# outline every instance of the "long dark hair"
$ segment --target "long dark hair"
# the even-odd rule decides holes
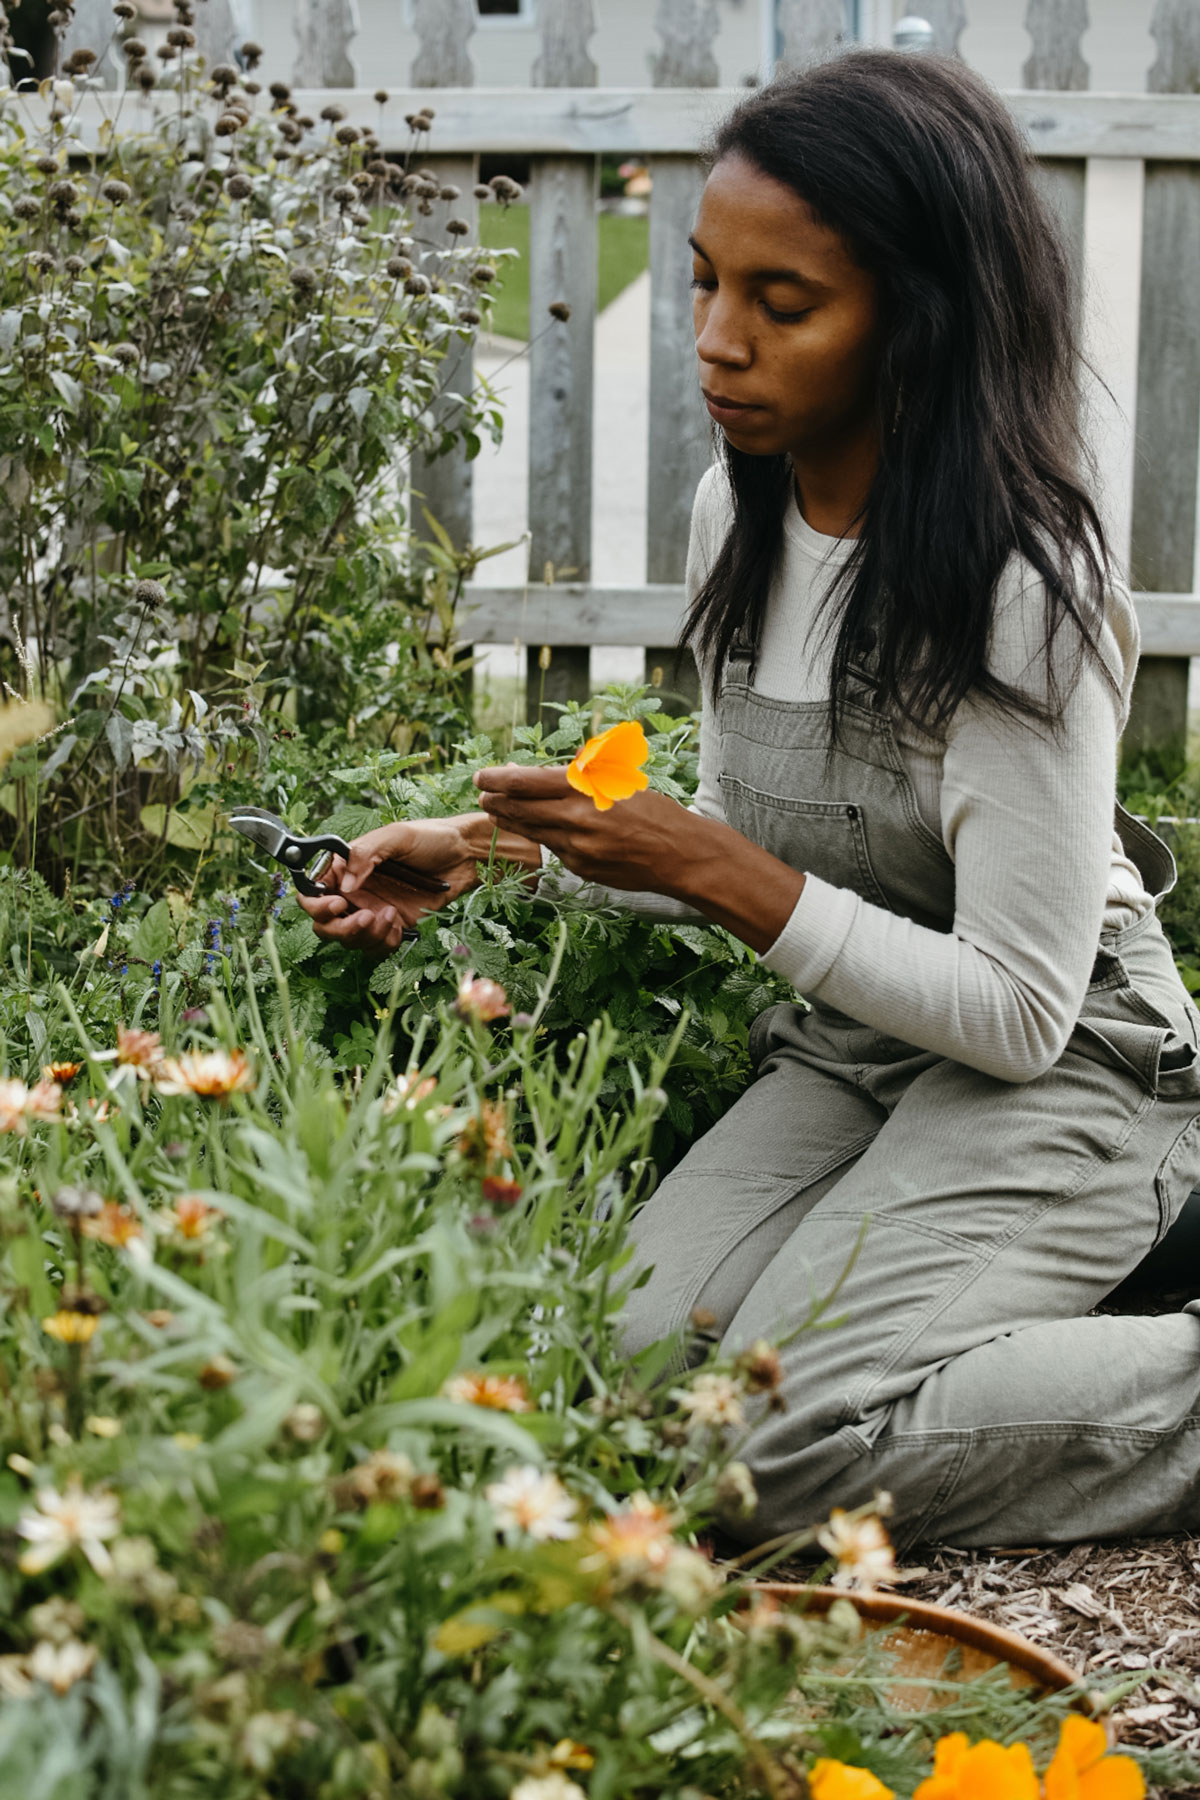
[[[709,147],[708,165],[734,154],[796,192],[877,279],[884,325],[878,387],[881,458],[861,516],[860,535],[826,596],[833,644],[833,730],[848,665],[869,645],[882,702],[929,731],[938,731],[970,690],[1015,714],[1053,725],[1062,703],[1062,657],[1051,657],[1034,693],[1003,683],[987,669],[989,631],[999,576],[1014,553],[1024,556],[1044,583],[1047,645],[1068,621],[1076,641],[1070,667],[1094,652],[1110,565],[1103,529],[1080,472],[1091,464],[1080,432],[1074,282],[1060,235],[1034,185],[1030,155],[1001,99],[957,60],[856,49],[759,90],[723,121]],[[734,504],[731,528],[689,615],[684,636],[712,666],[715,684],[737,634],[758,637],[793,489],[787,456],[752,456],[716,436]]]

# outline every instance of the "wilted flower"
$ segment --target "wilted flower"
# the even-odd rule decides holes
[[[709,1560],[698,1551],[677,1545],[656,1579],[656,1585],[684,1611],[695,1613],[707,1605],[722,1584],[722,1576]]]
[[[315,1442],[323,1433],[326,1427],[326,1421],[320,1407],[312,1403],[302,1402],[295,1405],[284,1418],[284,1427],[297,1442],[308,1443]]]
[[[191,1053],[164,1060],[155,1082],[158,1092],[168,1095],[190,1093],[203,1097],[223,1099],[235,1092],[247,1090],[254,1085],[253,1071],[245,1052],[241,1049]]]
[[[731,1376],[717,1373],[703,1373],[696,1377],[690,1388],[676,1394],[681,1410],[687,1414],[693,1425],[710,1428],[743,1426],[745,1422],[741,1401],[741,1387]]]
[[[499,1480],[485,1488],[485,1496],[493,1507],[498,1528],[503,1531],[521,1531],[537,1541],[564,1540],[576,1537],[579,1528],[574,1519],[578,1504],[554,1474],[530,1465],[515,1465]]]
[[[482,321],[482,316],[475,308],[463,307],[457,312],[457,322],[468,327],[478,326]]]
[[[84,272],[87,265],[81,257],[72,254],[65,258],[63,264],[64,271],[71,277],[76,277]]]
[[[843,1509],[835,1507],[826,1523],[817,1532],[817,1540],[825,1550],[836,1558],[839,1566],[832,1579],[835,1586],[860,1586],[870,1588],[895,1578],[894,1552],[885,1528],[877,1516],[871,1515],[857,1519],[849,1517]]]
[[[37,1637],[47,1639],[56,1644],[64,1643],[81,1632],[86,1625],[86,1615],[79,1603],[59,1594],[28,1609],[27,1620],[29,1627]]]
[[[495,1176],[485,1176],[481,1185],[482,1198],[491,1205],[511,1206],[516,1204],[523,1192],[522,1185],[515,1181]]]
[[[251,197],[254,191],[253,183],[250,178],[243,173],[237,172],[229,177],[226,183],[226,190],[232,200],[241,201]]]
[[[42,209],[41,202],[31,194],[21,194],[14,200],[12,209],[15,217],[24,220],[30,220],[40,216]]]
[[[624,721],[586,741],[566,768],[568,784],[577,791],[590,797],[598,810],[609,810],[614,803],[648,787],[648,778],[641,767],[650,753],[641,721]]]
[[[315,291],[318,285],[318,278],[316,273],[309,265],[299,264],[291,269],[289,276],[291,284],[298,294],[305,295],[310,294]]]
[[[127,203],[132,197],[132,188],[122,180],[113,178],[104,182],[100,189],[101,197],[106,200],[114,207]]]
[[[17,1528],[20,1535],[29,1541],[30,1548],[21,1554],[18,1566],[23,1574],[39,1574],[52,1566],[71,1550],[79,1548],[98,1574],[106,1574],[111,1567],[111,1557],[104,1541],[117,1535],[120,1528],[120,1516],[117,1501],[109,1494],[87,1495],[74,1478],[63,1495],[53,1488],[40,1489],[36,1495],[37,1509],[24,1511],[18,1519]]]
[[[556,301],[549,304],[547,311],[551,317],[561,322],[566,322],[570,319],[571,311],[569,303],[562,301]]]
[[[453,1010],[462,1019],[487,1024],[509,1013],[507,994],[501,985],[489,979],[475,976],[468,969],[460,979]]]
[[[408,1456],[386,1450],[379,1450],[352,1469],[335,1484],[335,1496],[340,1506],[368,1505],[374,1502],[408,1498],[411,1494],[416,1472]]]
[[[161,1041],[159,1033],[117,1025],[117,1060],[119,1064],[147,1071],[155,1069],[161,1061]],[[149,604],[166,597],[158,583],[140,582],[135,586],[134,599],[142,604]],[[158,589],[157,596],[146,597],[137,591],[144,587]]]
[[[59,1695],[66,1693],[75,1682],[89,1674],[97,1657],[95,1647],[73,1638],[57,1645],[47,1640],[39,1641],[24,1662],[27,1672],[33,1680],[49,1686]]]
[[[104,1206],[103,1196],[94,1189],[83,1185],[65,1183],[51,1195],[50,1206],[57,1216],[65,1221],[73,1224],[98,1217],[102,1214]]]
[[[57,267],[56,259],[51,253],[43,251],[34,251],[28,257],[28,263],[31,270],[38,275],[46,276],[54,273]]]
[[[723,1468],[715,1483],[714,1496],[718,1512],[726,1518],[743,1519],[751,1516],[757,1508],[758,1498],[750,1470],[744,1462],[732,1461]]]
[[[487,1168],[511,1155],[511,1148],[507,1133],[507,1114],[503,1102],[483,1100],[478,1115],[470,1119],[459,1137],[457,1147],[461,1155],[469,1161],[482,1161]]]
[[[222,1354],[217,1354],[202,1367],[197,1378],[201,1386],[208,1391],[218,1391],[232,1384],[239,1374],[237,1366],[227,1357]]]
[[[394,256],[387,259],[385,269],[388,276],[395,281],[406,280],[413,272],[413,265],[408,258],[400,256]]]
[[[136,344],[128,341],[122,341],[110,347],[109,354],[123,367],[130,367],[135,365],[141,360],[141,354]]]
[[[533,1411],[533,1404],[525,1383],[520,1377],[477,1371],[461,1373],[447,1381],[443,1388],[445,1397],[458,1402],[505,1412],[522,1413]]]
[[[26,1104],[26,1113],[29,1118],[43,1122],[55,1119],[60,1113],[62,1102],[62,1088],[57,1082],[42,1078],[29,1092]]]

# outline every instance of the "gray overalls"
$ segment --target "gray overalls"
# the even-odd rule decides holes
[[[654,1266],[649,1283],[629,1295],[621,1323],[630,1353],[710,1312],[724,1352],[791,1331],[838,1279],[867,1218],[865,1242],[835,1304],[836,1328],[804,1332],[783,1352],[785,1413],[758,1412],[741,1455],[751,1465],[760,1504],[744,1535],[759,1542],[890,1491],[899,1543],[932,1537],[963,1545],[1065,1541],[1094,1536],[1200,1529],[1200,1316],[1086,1316],[1159,1241],[1200,1176],[1200,1018],[1180,982],[1156,914],[1102,936],[1081,1016],[1058,1063],[1040,1078],[1013,1085],[882,1034],[823,1006],[778,1005],[755,1021],[750,1038],[758,1076],[728,1114],[694,1146],[634,1221],[635,1267]],[[829,754],[827,705],[776,701],[754,691],[752,648],[736,645],[717,704],[728,823],[784,861],[940,931],[952,928],[956,874],[944,846],[919,815],[911,783],[868,676],[856,670],[847,689],[841,743]],[[1145,827],[1118,813],[1120,834],[1150,893],[1166,892],[1174,876],[1169,852]]]

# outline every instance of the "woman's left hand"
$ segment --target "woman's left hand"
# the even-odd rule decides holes
[[[569,785],[564,768],[509,765],[478,771],[474,778],[483,810],[501,826],[545,844],[569,870],[586,881],[628,890],[670,894],[683,857],[683,826],[692,818],[682,806],[658,793],[646,789],[603,810]]]

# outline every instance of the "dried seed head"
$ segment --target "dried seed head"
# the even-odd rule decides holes
[[[55,182],[48,188],[48,198],[60,212],[64,212],[70,208],[79,197],[79,190],[72,181],[63,179]]]
[[[352,205],[356,204],[358,197],[357,190],[349,183],[340,183],[331,190],[330,198],[343,211]]]
[[[144,41],[136,37],[131,37],[123,41],[121,47],[128,61],[132,64],[136,63],[148,55],[148,48]]]
[[[252,115],[250,109],[238,96],[234,95],[225,100],[224,112],[240,117],[243,124],[249,124]]]
[[[345,109],[335,103],[331,103],[322,109],[320,116],[322,120],[335,124],[345,119],[346,115]]]
[[[428,217],[432,216],[434,210],[432,204],[427,200],[422,199],[419,203],[417,209],[418,213],[423,216]]]
[[[344,146],[349,146],[359,141],[360,134],[357,128],[348,123],[340,125],[334,134],[337,142]]]
[[[85,271],[86,265],[85,261],[77,255],[72,254],[67,256],[64,260],[63,266],[66,273],[74,278]]]
[[[241,53],[248,69],[252,70],[256,68],[261,61],[263,53],[262,47],[256,41],[248,40],[241,45]]]
[[[395,165],[383,158],[375,157],[366,164],[366,173],[376,178],[386,179],[394,173]]]
[[[13,204],[13,213],[18,219],[31,220],[40,216],[42,209],[41,203],[33,194],[26,193],[17,197]]]
[[[183,223],[193,222],[199,215],[199,209],[195,204],[189,201],[185,201],[174,207],[175,216]]]
[[[176,47],[169,43],[164,42],[157,47],[156,52],[157,57],[165,63],[175,59],[178,53]]]
[[[118,179],[110,179],[103,184],[100,189],[101,197],[115,207],[127,203],[132,197],[132,188],[126,183]]]
[[[432,201],[438,197],[439,189],[437,183],[428,179],[419,177],[415,190],[419,198],[426,201]]]
[[[391,97],[388,90],[380,88],[376,90],[373,97],[378,104],[382,105],[386,105]]]
[[[124,367],[130,367],[136,365],[140,360],[140,352],[137,346],[131,342],[123,341],[111,346],[110,353],[115,360]],[[138,596],[135,587],[135,600]]]
[[[241,114],[230,111],[225,111],[218,118],[214,127],[215,134],[219,137],[227,137],[233,135],[242,128],[243,122]]]
[[[550,303],[547,310],[551,317],[564,323],[568,321],[571,315],[571,309],[569,304],[561,300]]]
[[[126,22],[137,16],[137,9],[131,0],[115,0],[112,10],[117,19]]]
[[[290,100],[292,93],[291,87],[287,83],[280,81],[275,81],[269,84],[268,91],[272,98],[280,103]]]
[[[493,196],[492,189],[485,184],[477,184],[473,189],[473,194],[476,199],[482,201],[492,200]]]
[[[350,214],[350,220],[356,227],[363,228],[367,227],[371,224],[370,214],[360,208]]]
[[[480,263],[472,270],[470,276],[472,283],[478,286],[487,286],[496,279],[496,268],[488,263]]]
[[[73,232],[79,232],[85,227],[85,216],[81,210],[73,209],[66,214],[65,222],[69,230]]]
[[[57,8],[50,11],[47,15],[47,22],[58,32],[71,22],[71,13]]]
[[[298,143],[304,134],[295,120],[287,117],[283,117],[278,122],[277,128],[286,143]]]
[[[185,28],[176,26],[167,33],[167,43],[177,49],[190,49],[196,46],[196,38],[194,32]]]
[[[318,285],[318,278],[316,273],[309,265],[297,264],[290,272],[289,278],[293,287],[299,295],[307,295],[315,291]]]
[[[457,319],[460,324],[470,327],[478,326],[482,321],[482,315],[474,307],[464,307],[457,312]]]
[[[244,173],[238,172],[231,175],[226,182],[226,190],[232,200],[241,201],[250,197],[253,193],[253,182]]]
[[[70,76],[79,73],[85,73],[97,60],[97,53],[90,48],[80,47],[72,52],[64,65],[65,73]]]
[[[430,130],[435,117],[435,112],[429,105],[423,105],[417,114],[418,128],[426,131]]]
[[[104,1203],[102,1195],[92,1188],[81,1185],[63,1185],[51,1197],[51,1208],[61,1220],[74,1220],[97,1216],[102,1212]]]
[[[46,154],[37,158],[34,165],[38,172],[46,176],[58,174],[60,167],[59,160],[52,155]]]
[[[461,197],[461,191],[458,187],[451,184],[447,184],[440,187],[439,192],[439,198],[446,202],[452,202]]]
[[[300,127],[302,131],[308,131],[314,129],[316,122],[312,116],[297,114],[295,117],[295,123]]]
[[[399,182],[400,191],[406,195],[414,193],[420,184],[418,176],[408,173],[403,176]]]
[[[387,275],[394,280],[407,280],[413,271],[413,265],[406,257],[398,256],[392,256],[387,261],[385,266]]]
[[[227,89],[237,84],[239,76],[238,71],[234,65],[226,63],[218,63],[211,71],[210,79],[215,88],[222,89]]]
[[[243,81],[243,89],[245,93],[252,96],[256,96],[261,93],[262,87],[260,83],[252,80]]]
[[[153,68],[147,63],[138,65],[137,74],[137,82],[142,91],[149,93],[156,85],[156,78]]]
[[[355,189],[357,194],[364,194],[369,192],[376,186],[375,179],[365,171],[357,171],[350,178],[350,182]]]
[[[446,226],[447,233],[455,237],[466,236],[470,231],[469,221],[459,218],[452,218],[447,221]]]
[[[150,579],[143,579],[134,584],[133,597],[135,603],[146,607],[166,604],[166,592],[161,583]]]
[[[52,254],[42,251],[37,251],[30,254],[28,258],[29,266],[32,272],[40,276],[48,276],[53,274],[57,268],[56,260]]]
[[[418,273],[414,273],[405,280],[404,291],[412,297],[425,297],[431,292],[431,284],[426,277]]]

